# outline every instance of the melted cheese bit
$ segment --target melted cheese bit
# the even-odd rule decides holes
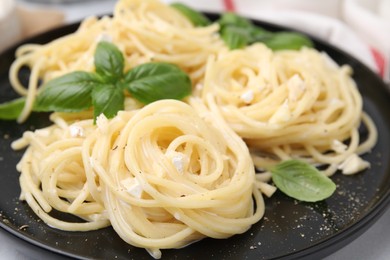
[[[80,126],[75,125],[71,125],[69,128],[70,136],[73,137],[82,137],[86,134],[84,134],[84,129]]]
[[[333,150],[337,153],[342,153],[346,151],[347,147],[348,146],[338,140],[335,139],[335,141],[334,139],[331,145],[332,150]]]
[[[121,181],[122,186],[126,189],[128,193],[137,198],[141,198],[143,191],[143,189],[141,185],[137,179],[135,178],[130,178],[130,177]]]
[[[249,90],[247,91],[242,94],[241,93],[240,99],[246,103],[246,104],[250,104],[253,101],[254,97],[254,92],[251,90]]]
[[[184,173],[185,165],[188,164],[189,159],[188,159],[187,155],[184,154],[180,152],[169,152],[167,155],[173,165],[176,169],[178,173],[182,174]]]
[[[361,171],[369,167],[370,165],[370,163],[364,160],[356,154],[351,154],[345,161],[338,166],[338,169],[343,171],[341,172],[346,175],[351,175]]]
[[[106,116],[103,113],[99,115],[96,119],[96,124],[98,128],[103,134],[107,132],[108,124],[108,120]]]

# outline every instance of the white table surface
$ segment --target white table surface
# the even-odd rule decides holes
[[[356,239],[346,246],[325,258],[325,260],[373,259],[378,260],[386,260],[390,259],[390,210],[387,210],[369,229]],[[0,259],[16,259],[20,260],[45,259],[61,259],[65,260],[69,258],[55,254],[28,243],[10,234],[6,231],[0,228]],[[67,4],[59,5],[61,9],[66,13],[66,22],[73,22],[78,21],[87,15],[100,14],[106,14],[111,12],[116,1],[111,0],[89,1],[80,2],[67,0],[69,2],[79,2],[76,4]],[[20,0],[21,3],[34,6],[39,5],[27,3],[27,0]]]

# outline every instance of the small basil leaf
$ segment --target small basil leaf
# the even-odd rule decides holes
[[[208,25],[212,23],[211,22],[206,16],[199,12],[195,10],[184,4],[180,3],[172,3],[171,6],[177,10],[190,20],[193,25],[197,27],[203,27]]]
[[[145,63],[133,68],[125,75],[125,79],[124,81],[126,84],[125,88],[129,91],[134,98],[146,104],[163,99],[176,99],[180,100],[191,93],[192,87],[191,81],[188,75],[178,67],[172,64],[155,62],[157,63]]]
[[[11,101],[0,104],[0,119],[3,120],[16,120],[22,111],[25,104],[25,97],[21,97]]]
[[[249,44],[251,44],[257,42],[263,42],[273,37],[273,33],[270,32],[260,27],[253,26],[253,27],[249,29],[250,40]]]
[[[113,83],[119,79],[123,76],[124,64],[124,58],[120,50],[113,44],[108,42],[102,41],[97,46],[94,57],[94,61],[96,72],[102,77],[105,82],[109,83]]]
[[[233,13],[227,13],[222,15],[218,22],[220,25],[220,33],[221,37],[229,48],[230,49],[238,49],[246,46],[255,42],[270,38],[269,37],[273,34],[260,27],[255,26],[250,20],[240,16]]]
[[[282,162],[271,169],[272,179],[274,183],[282,192],[291,197],[301,201],[314,202],[323,200],[331,196],[335,190],[336,186],[331,179],[322,174],[314,167],[304,162],[297,160],[289,160]]]
[[[298,50],[304,46],[310,47],[314,46],[312,42],[309,38],[302,34],[293,32],[279,32],[273,34],[273,37],[271,37],[262,41],[266,45],[273,50],[280,50],[285,49]]]
[[[250,40],[250,31],[246,28],[239,27],[235,26],[225,26],[220,32],[221,37],[229,48],[230,50],[237,49],[244,47],[249,44]]]
[[[119,110],[124,110],[124,96],[123,89],[117,85],[111,84],[99,84],[94,87],[92,93],[92,97],[94,109],[94,119],[102,113],[108,118],[111,118],[115,116]]]
[[[229,26],[233,25],[238,27],[247,28],[252,27],[253,25],[253,23],[248,19],[231,12],[226,12],[228,13],[224,13],[217,21],[222,28],[226,26]]]
[[[85,110],[91,107],[92,104],[91,99],[91,94],[93,86],[99,84],[99,78],[94,74],[80,71],[76,71],[54,79],[46,83],[43,87],[43,89],[39,94],[36,99],[33,110],[36,111],[47,111],[70,112],[75,112]]]

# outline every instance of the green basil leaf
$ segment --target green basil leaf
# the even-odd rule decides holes
[[[222,38],[230,49],[237,49],[256,42],[261,42],[263,43],[273,50],[292,49],[297,50],[304,46],[311,47],[313,46],[313,42],[309,38],[302,34],[294,32],[279,32],[273,33],[253,24],[250,20],[233,13],[227,13],[222,15],[218,21],[220,25],[220,33]]]
[[[211,22],[206,16],[199,12],[195,10],[184,4],[180,3],[172,3],[171,6],[177,10],[190,20],[193,25],[197,27],[203,27],[208,25],[212,23]]]
[[[16,120],[22,111],[25,104],[25,97],[21,97],[11,101],[0,104],[0,119],[3,120]]]
[[[92,95],[93,104],[94,108],[94,120],[96,120],[96,117],[103,113],[107,118],[111,118],[115,116],[119,110],[124,110],[124,95],[123,88],[117,85],[111,84],[99,84],[93,88]]]
[[[229,48],[230,50],[243,48],[249,44],[251,38],[250,37],[250,30],[247,29],[249,28],[245,28],[234,26],[225,26],[220,32],[221,37]]]
[[[73,112],[82,111],[90,108],[92,104],[91,99],[91,94],[93,86],[100,84],[99,78],[94,74],[80,71],[76,71],[54,79],[48,82],[43,86],[43,90],[39,93],[36,99],[33,110],[36,111],[46,111],[69,112]]]
[[[222,28],[226,26],[230,26],[232,25],[237,27],[248,28],[252,27],[253,25],[253,23],[248,19],[231,12],[227,12],[227,13],[222,14],[218,21],[217,21],[221,27]]]
[[[282,192],[291,197],[301,201],[314,202],[323,200],[331,196],[335,190],[336,186],[331,179],[322,174],[314,167],[304,162],[297,160],[289,160],[282,162],[271,169],[272,179],[274,183]]]
[[[145,63],[131,69],[125,76],[124,82],[127,83],[125,87],[131,94],[134,98],[146,104],[163,99],[177,99],[179,100],[190,94],[192,90],[192,85],[189,76],[176,65],[165,63],[156,62],[154,63]]]
[[[314,47],[312,42],[309,38],[302,34],[294,32],[277,32],[279,33],[274,33],[272,37],[269,38],[262,41],[266,45],[273,50],[281,50],[285,49],[298,50],[304,46],[310,47]]]
[[[266,30],[260,27],[254,26],[249,29],[250,40],[249,44],[251,44],[257,42],[263,42],[273,37],[273,33]]]
[[[96,71],[103,79],[107,83],[114,83],[118,80],[123,76],[124,64],[124,58],[120,50],[113,44],[108,42],[102,41],[97,46],[94,57],[94,62]]]

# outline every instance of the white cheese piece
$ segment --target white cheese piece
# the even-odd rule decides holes
[[[338,140],[334,139],[336,140],[333,140],[331,146],[332,150],[333,150],[337,153],[342,153],[346,151],[347,147],[348,146]]]
[[[247,90],[247,91],[242,94],[241,93],[240,99],[246,103],[246,104],[250,104],[253,101],[254,97],[254,92],[251,90]]]
[[[343,171],[341,172],[346,175],[351,175],[361,171],[369,167],[370,165],[370,163],[364,160],[356,154],[351,154],[345,161],[338,166],[338,169]]]
[[[299,75],[296,74],[288,80],[287,85],[289,95],[288,99],[291,101],[297,101],[302,95],[306,89],[305,83],[301,78]]]
[[[184,157],[179,155],[172,157],[172,162],[175,167],[179,173],[183,174],[184,168]]]
[[[184,153],[178,152],[170,152],[166,155],[170,160],[171,162],[178,172],[178,173],[183,174],[185,169],[186,164],[188,164],[189,160],[189,158]]]
[[[98,128],[102,133],[106,133],[107,132],[108,124],[108,120],[104,114],[103,113],[99,115],[96,119],[96,124]]]
[[[75,125],[71,125],[69,128],[71,138],[72,137],[83,137],[84,135],[84,129],[80,126]]]
[[[137,198],[141,198],[143,191],[142,185],[139,182],[136,178],[130,178],[130,177],[121,181],[122,186],[126,189],[128,193]]]

